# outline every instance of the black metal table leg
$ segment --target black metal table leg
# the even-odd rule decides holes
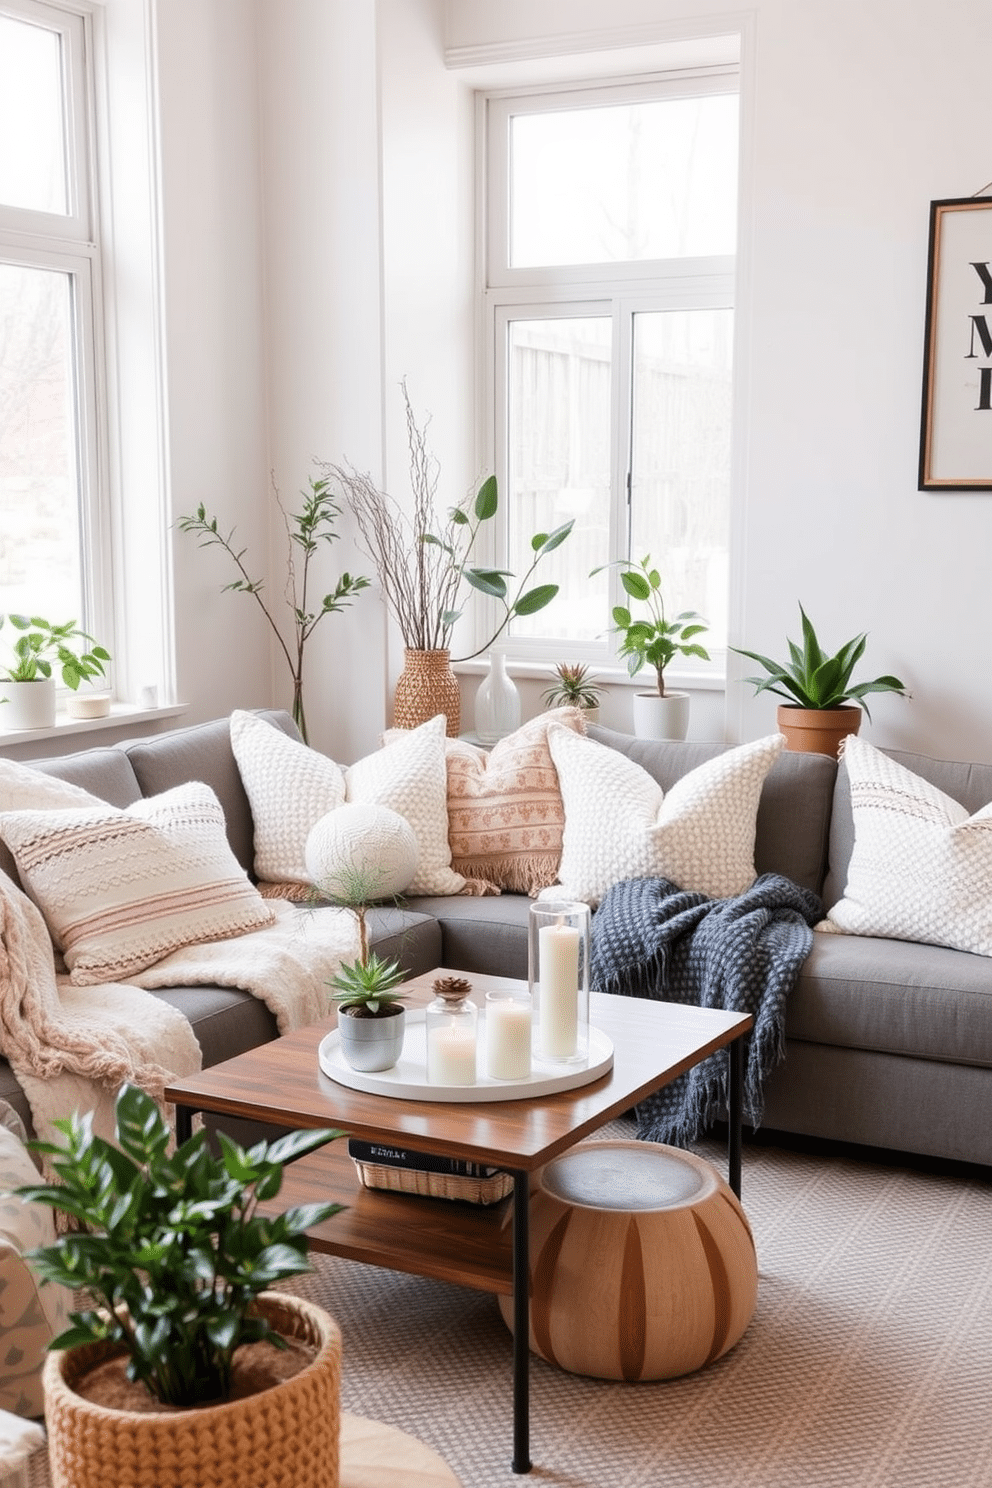
[[[731,1042],[728,1049],[729,1077],[728,1088],[728,1179],[729,1185],[739,1200],[741,1193],[743,1079],[743,1063],[744,1041],[741,1036]]]
[[[189,1106],[177,1104],[175,1108],[175,1122],[176,1142],[179,1147],[192,1136],[193,1109]]]
[[[531,1471],[529,1428],[529,1175],[522,1171],[514,1171],[514,1200],[512,1234],[513,1292],[513,1471],[519,1473]]]

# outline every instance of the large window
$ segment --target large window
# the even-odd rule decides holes
[[[39,614],[56,623],[74,618],[112,649],[105,485],[97,412],[100,364],[98,251],[92,170],[92,43],[87,15],[29,0],[0,0],[0,612]]]
[[[573,536],[542,564],[541,578],[562,586],[552,607],[512,624],[511,641],[517,655],[610,656],[610,607],[621,600],[616,566],[589,576],[615,559],[652,555],[672,610],[697,609],[709,620],[709,649],[717,654],[726,645],[734,263],[737,213],[738,98],[734,73],[551,93],[490,96],[486,101],[486,277],[495,458],[506,520],[501,558],[517,574],[527,567],[530,536],[575,518]]]

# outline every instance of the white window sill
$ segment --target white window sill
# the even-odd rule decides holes
[[[151,708],[123,703],[111,704],[110,713],[102,717],[89,719],[74,718],[61,711],[57,713],[54,726],[50,728],[17,730],[0,729],[0,751],[7,751],[18,744],[50,743],[54,754],[65,753],[61,742],[79,735],[130,727],[135,724],[160,721],[177,717],[185,713],[187,705],[183,704]]]
[[[725,691],[727,677],[723,671],[679,669],[670,665],[665,674],[667,688],[688,691]],[[654,685],[654,673],[644,669],[634,678],[622,667],[600,666],[590,660],[589,667],[596,684],[604,688],[634,688],[643,691]],[[507,658],[506,668],[511,677],[522,680],[539,680],[548,686],[553,682],[554,662],[539,663]],[[461,675],[485,675],[489,668],[488,658],[483,656],[469,661],[453,663],[454,673]]]

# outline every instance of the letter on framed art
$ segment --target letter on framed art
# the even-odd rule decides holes
[[[919,478],[919,489],[957,491],[992,490],[992,199],[972,197],[931,202]]]

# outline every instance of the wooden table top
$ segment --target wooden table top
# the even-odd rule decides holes
[[[590,1000],[590,1021],[610,1037],[614,1046],[614,1068],[587,1086],[535,1098],[473,1103],[397,1098],[359,1091],[333,1081],[320,1070],[317,1054],[320,1041],[337,1023],[334,1015],[165,1087],[165,1099],[187,1107],[249,1118],[288,1128],[340,1127],[360,1139],[389,1139],[418,1150],[478,1161],[481,1152],[491,1165],[532,1172],[751,1028],[754,1019],[747,1015],[677,1004],[593,993]],[[458,974],[439,969],[409,982],[411,1008],[427,1005],[435,977]],[[473,996],[481,1003],[489,989],[520,985],[511,978],[472,975]]]

